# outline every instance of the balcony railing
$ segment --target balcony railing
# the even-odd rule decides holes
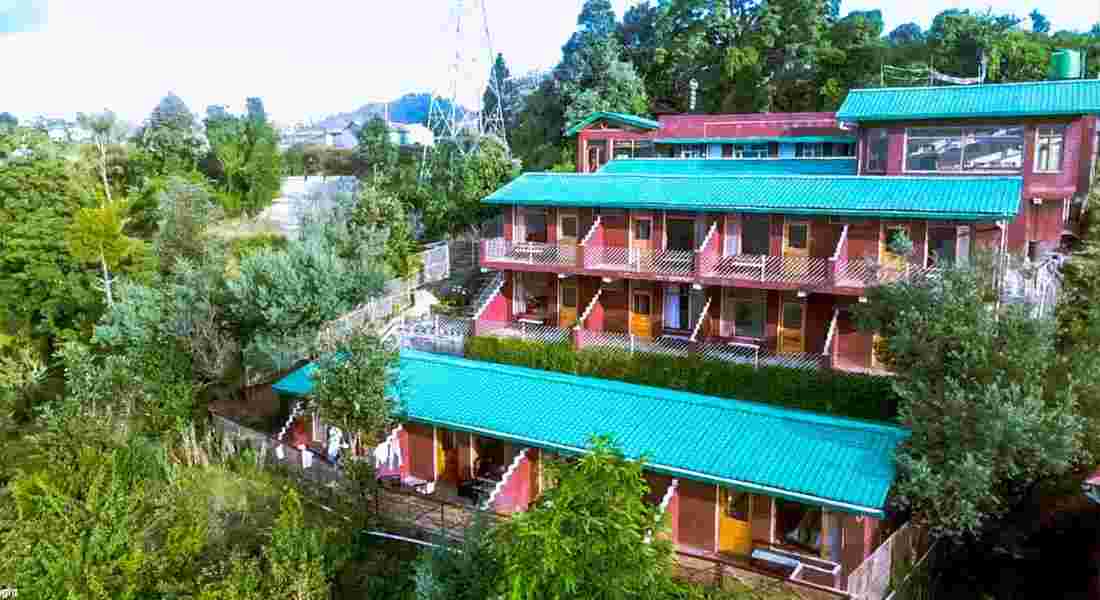
[[[483,257],[487,260],[497,262],[509,262],[528,265],[551,266],[577,266],[578,246],[574,244],[556,244],[536,242],[515,242],[500,238],[484,239]]]
[[[839,252],[832,257],[775,256],[751,254],[718,255],[716,244],[705,244],[701,250],[658,250],[601,245],[583,245],[509,241],[502,238],[483,239],[483,262],[540,268],[558,271],[589,272],[594,275],[625,273],[688,281],[700,278],[714,280],[709,283],[751,284],[801,289],[846,288],[858,289],[925,276],[935,272],[935,268],[903,263],[899,264],[881,263],[871,259],[848,259]]]

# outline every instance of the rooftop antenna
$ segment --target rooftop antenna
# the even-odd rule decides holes
[[[483,138],[490,135],[496,137],[508,152],[501,99],[503,84],[493,70],[495,58],[492,45],[485,0],[451,0],[449,23],[439,45],[446,48],[450,59],[447,80],[432,93],[427,124],[436,136],[436,143],[453,144],[460,156],[466,157],[475,151]],[[491,111],[485,112],[483,94],[486,90],[497,99]]]

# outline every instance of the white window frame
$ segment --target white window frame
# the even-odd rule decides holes
[[[1038,173],[1058,173],[1062,172],[1065,153],[1065,148],[1066,136],[1068,128],[1066,125],[1049,125],[1047,126],[1036,126],[1034,134],[1034,147],[1033,172]],[[1040,168],[1040,143],[1043,138],[1053,138],[1055,137],[1059,138],[1057,158],[1057,168]],[[1052,133],[1045,135],[1041,134],[1044,129],[1051,131],[1060,130],[1060,133],[1056,135]],[[1049,154],[1047,163],[1049,164]]]

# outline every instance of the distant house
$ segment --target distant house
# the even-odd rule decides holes
[[[390,133],[391,142],[400,146],[413,146],[417,145],[421,146],[430,147],[434,145],[434,133],[427,127],[420,124],[411,124],[391,122],[388,125]]]

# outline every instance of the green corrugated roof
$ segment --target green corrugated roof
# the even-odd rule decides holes
[[[851,90],[836,116],[840,121],[881,121],[921,119],[1073,115],[1100,113],[1100,80],[1082,79],[1076,80],[938,87],[861,89]]]
[[[857,171],[857,162],[855,158],[780,158],[668,159],[655,158],[651,159],[615,159],[605,164],[597,173],[604,174],[695,175],[776,175],[811,174],[855,175]]]
[[[856,143],[857,139],[853,136],[757,136],[755,137],[720,137],[698,138],[659,138],[652,140],[657,144],[748,144],[773,142],[796,143],[821,143],[825,142],[848,143]]]
[[[676,391],[476,361],[407,350],[401,356],[401,403],[407,419],[454,429],[476,432],[526,445],[565,451],[583,451],[591,434],[612,435],[629,458],[646,456],[651,469],[682,477],[725,485],[857,513],[880,516],[895,475],[893,452],[909,433],[901,428]]]
[[[1016,215],[1020,204],[1022,181],[1021,177],[923,177],[799,175],[741,176],[702,176],[526,173],[484,199],[488,204],[656,209],[720,212],[745,212],[920,219],[967,220],[972,221],[1010,219]]]
[[[660,123],[656,121],[639,116],[623,113],[599,111],[590,114],[582,120],[567,129],[565,133],[566,137],[573,136],[586,127],[600,120],[608,120],[639,129],[655,130],[660,127]]]

